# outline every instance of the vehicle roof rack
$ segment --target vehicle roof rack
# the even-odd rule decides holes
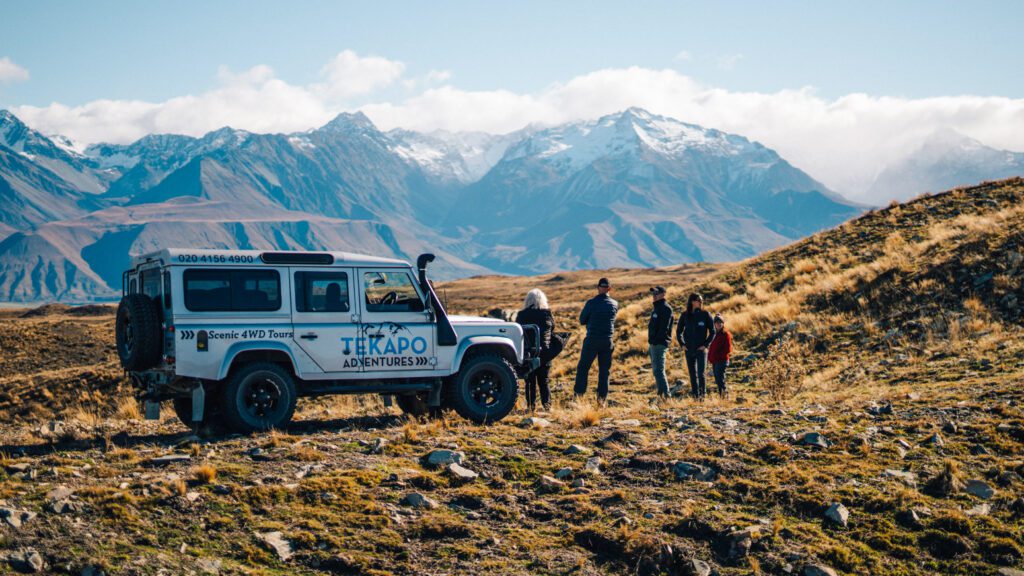
[[[307,252],[303,253],[297,252],[264,252],[260,254],[261,260],[267,264],[283,265],[287,264],[304,265],[332,265],[335,260],[333,255],[329,253],[323,253]]]

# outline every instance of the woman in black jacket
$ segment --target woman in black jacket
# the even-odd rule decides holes
[[[706,395],[706,379],[705,374],[708,348],[715,336],[715,329],[712,317],[708,311],[703,309],[703,298],[698,294],[692,293],[687,300],[687,309],[680,316],[676,330],[676,340],[684,350],[687,367],[691,384],[692,396],[698,400],[703,400]]]
[[[546,295],[539,289],[532,289],[526,296],[523,309],[516,314],[515,322],[521,325],[536,325],[540,332],[540,347],[542,358],[546,357],[545,351],[550,348],[552,336],[554,329],[554,320],[548,304]],[[526,396],[528,408],[532,413],[536,407],[537,393],[539,388],[541,403],[545,411],[550,410],[550,391],[548,381],[550,361],[542,361],[541,366],[530,374],[526,380]],[[533,331],[527,331],[527,346],[533,346]]]

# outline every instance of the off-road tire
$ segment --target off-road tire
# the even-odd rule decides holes
[[[227,431],[227,427],[221,405],[222,397],[217,393],[207,393],[203,418],[199,423],[199,431],[201,435],[219,435]],[[174,398],[172,402],[174,412],[178,419],[191,430],[195,424],[192,420],[192,400],[190,396]]]
[[[464,359],[458,373],[445,385],[444,392],[447,405],[453,408],[459,415],[476,423],[498,422],[514,409],[518,396],[518,380],[513,366],[502,355],[491,353],[481,353],[472,355]]]
[[[428,405],[429,393],[422,392],[414,394],[400,394],[395,396],[396,403],[403,414],[416,418],[421,418],[426,417],[437,418],[441,416],[443,412],[443,407],[431,407]]]
[[[117,309],[115,328],[117,352],[123,368],[132,371],[141,371],[154,367],[160,362],[162,351],[162,338],[159,312],[156,302],[146,295],[137,293],[127,295],[122,298]]]
[[[242,433],[249,433],[283,428],[290,422],[296,406],[297,394],[294,380],[288,370],[278,364],[265,362],[244,365],[233,373],[228,379],[221,396],[221,406],[225,421],[232,430]]]

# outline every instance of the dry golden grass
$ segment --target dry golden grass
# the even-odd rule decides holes
[[[213,466],[208,464],[204,464],[193,469],[192,476],[195,482],[199,484],[209,484],[216,480],[217,476],[217,469]]]

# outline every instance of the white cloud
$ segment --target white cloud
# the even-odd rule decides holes
[[[4,57],[0,59],[0,84],[23,81],[29,80],[29,72],[24,68],[16,64],[8,57]]]
[[[405,67],[403,63],[378,56],[361,57],[352,50],[345,50],[337,55],[321,69],[321,75],[324,79],[323,83],[314,86],[314,90],[329,98],[336,98],[342,100],[356,96],[361,96],[392,84],[402,76]]]
[[[743,58],[743,54],[737,54],[729,54],[720,56],[716,58],[716,63],[719,69],[726,71],[730,71],[734,70],[738,62]]]
[[[950,127],[994,147],[1024,151],[1024,99],[965,95],[918,99],[851,94],[834,99],[822,98],[810,86],[775,92],[739,92],[707,85],[677,71],[637,67],[597,70],[528,94],[505,90],[462,90],[433,75],[442,85],[409,82],[402,63],[373,56],[364,58],[346,50],[324,67],[324,81],[300,87],[277,78],[269,67],[259,66],[237,73],[222,68],[215,89],[196,95],[187,95],[160,102],[101,100],[78,106],[15,107],[13,111],[31,125],[47,133],[61,133],[83,143],[102,141],[128,142],[148,133],[168,132],[198,135],[226,125],[258,132],[290,132],[320,126],[342,110],[362,109],[381,129],[401,127],[417,130],[479,130],[504,133],[532,124],[551,124],[592,118],[636,106],[686,121],[746,136],[778,151],[783,157],[832,188],[845,193],[863,191],[885,164],[906,155],[938,127]],[[386,99],[376,91],[395,83],[406,86],[407,91],[389,92]]]
[[[678,61],[690,61],[692,58],[692,54],[686,50],[682,50],[675,55],[674,59]]]
[[[449,70],[430,70],[426,76],[426,81],[433,83],[442,83],[446,82],[451,79],[453,73]]]

